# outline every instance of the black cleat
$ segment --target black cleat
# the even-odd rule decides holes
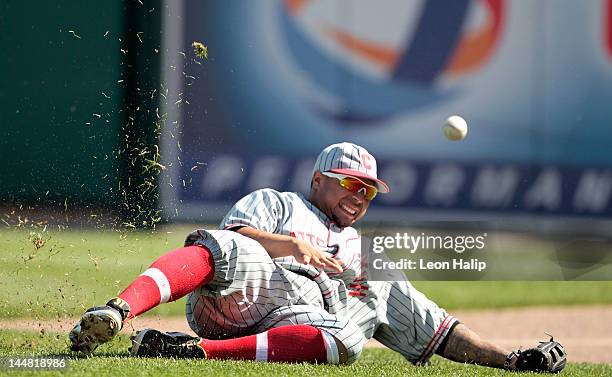
[[[132,356],[141,357],[189,358],[206,358],[206,353],[199,343],[201,339],[197,337],[193,337],[183,333],[177,332],[170,332],[166,333],[153,329],[144,329],[131,338],[132,344],[129,351]]]

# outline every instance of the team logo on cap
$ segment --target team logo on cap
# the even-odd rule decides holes
[[[337,13],[341,9],[336,2],[308,0],[286,0],[281,14],[281,23],[290,53],[294,61],[315,85],[321,98],[307,98],[308,102],[318,114],[337,120],[346,125],[368,124],[408,110],[441,101],[456,94],[458,89],[442,89],[435,84],[442,78],[460,77],[482,66],[493,54],[501,33],[504,16],[504,0],[460,0],[446,1],[432,0],[393,2],[359,2],[346,5],[347,14]]]
[[[360,157],[361,161],[361,165],[366,169],[366,173],[370,174],[373,167],[372,165],[372,161],[373,157],[367,153],[363,152],[362,152]]]

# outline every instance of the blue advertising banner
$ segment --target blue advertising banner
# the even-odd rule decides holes
[[[364,146],[379,160],[381,177],[389,182],[392,193],[378,197],[371,205],[372,218],[398,222],[418,210],[435,213],[514,214],[609,218],[612,214],[612,55],[609,13],[610,0],[569,1],[439,0],[348,2],[271,0],[258,2],[170,1],[166,4],[164,56],[166,102],[162,107],[167,126],[162,146],[168,173],[162,186],[162,204],[167,216],[182,219],[215,221],[238,199],[256,188],[271,187],[281,190],[308,191],[314,158],[328,144],[347,140]],[[470,128],[467,138],[457,143],[446,139],[441,130],[444,119],[453,114],[464,116]],[[208,46],[209,59],[194,57],[191,44],[200,40]]]

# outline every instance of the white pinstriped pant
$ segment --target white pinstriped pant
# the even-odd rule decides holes
[[[261,333],[269,329],[288,325],[305,324],[321,329],[328,345],[328,356],[331,348],[336,346],[332,336],[342,343],[348,352],[348,363],[354,362],[360,354],[365,341],[364,335],[358,325],[349,319],[328,313],[319,286],[311,279],[288,270],[276,264],[261,245],[255,241],[236,232],[221,230],[209,231],[197,230],[190,234],[186,241],[186,245],[200,244],[208,248],[212,253],[215,265],[215,274],[213,280],[205,286],[201,286],[189,295],[186,307],[186,314],[189,325],[197,335],[210,339],[225,339]],[[329,362],[335,361],[328,357]]]
[[[457,321],[454,317],[448,314],[411,285],[402,274],[394,281],[372,281],[367,283],[368,289],[364,292],[366,296],[349,296],[345,315],[353,320],[361,329],[366,339],[374,338],[391,349],[402,354],[409,361],[415,364],[422,364],[427,362],[437,349]]]

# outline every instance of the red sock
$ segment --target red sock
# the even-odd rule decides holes
[[[130,314],[128,318],[132,318],[162,303],[176,300],[184,296],[199,286],[207,283],[214,277],[214,263],[212,255],[209,250],[202,246],[188,246],[167,253],[159,258],[118,296],[130,305]]]
[[[259,334],[226,340],[214,340],[202,339],[200,344],[207,354],[207,358],[214,359],[228,359],[287,362],[338,363],[338,352],[335,340],[331,335],[317,328],[307,325],[290,325],[276,328]]]

